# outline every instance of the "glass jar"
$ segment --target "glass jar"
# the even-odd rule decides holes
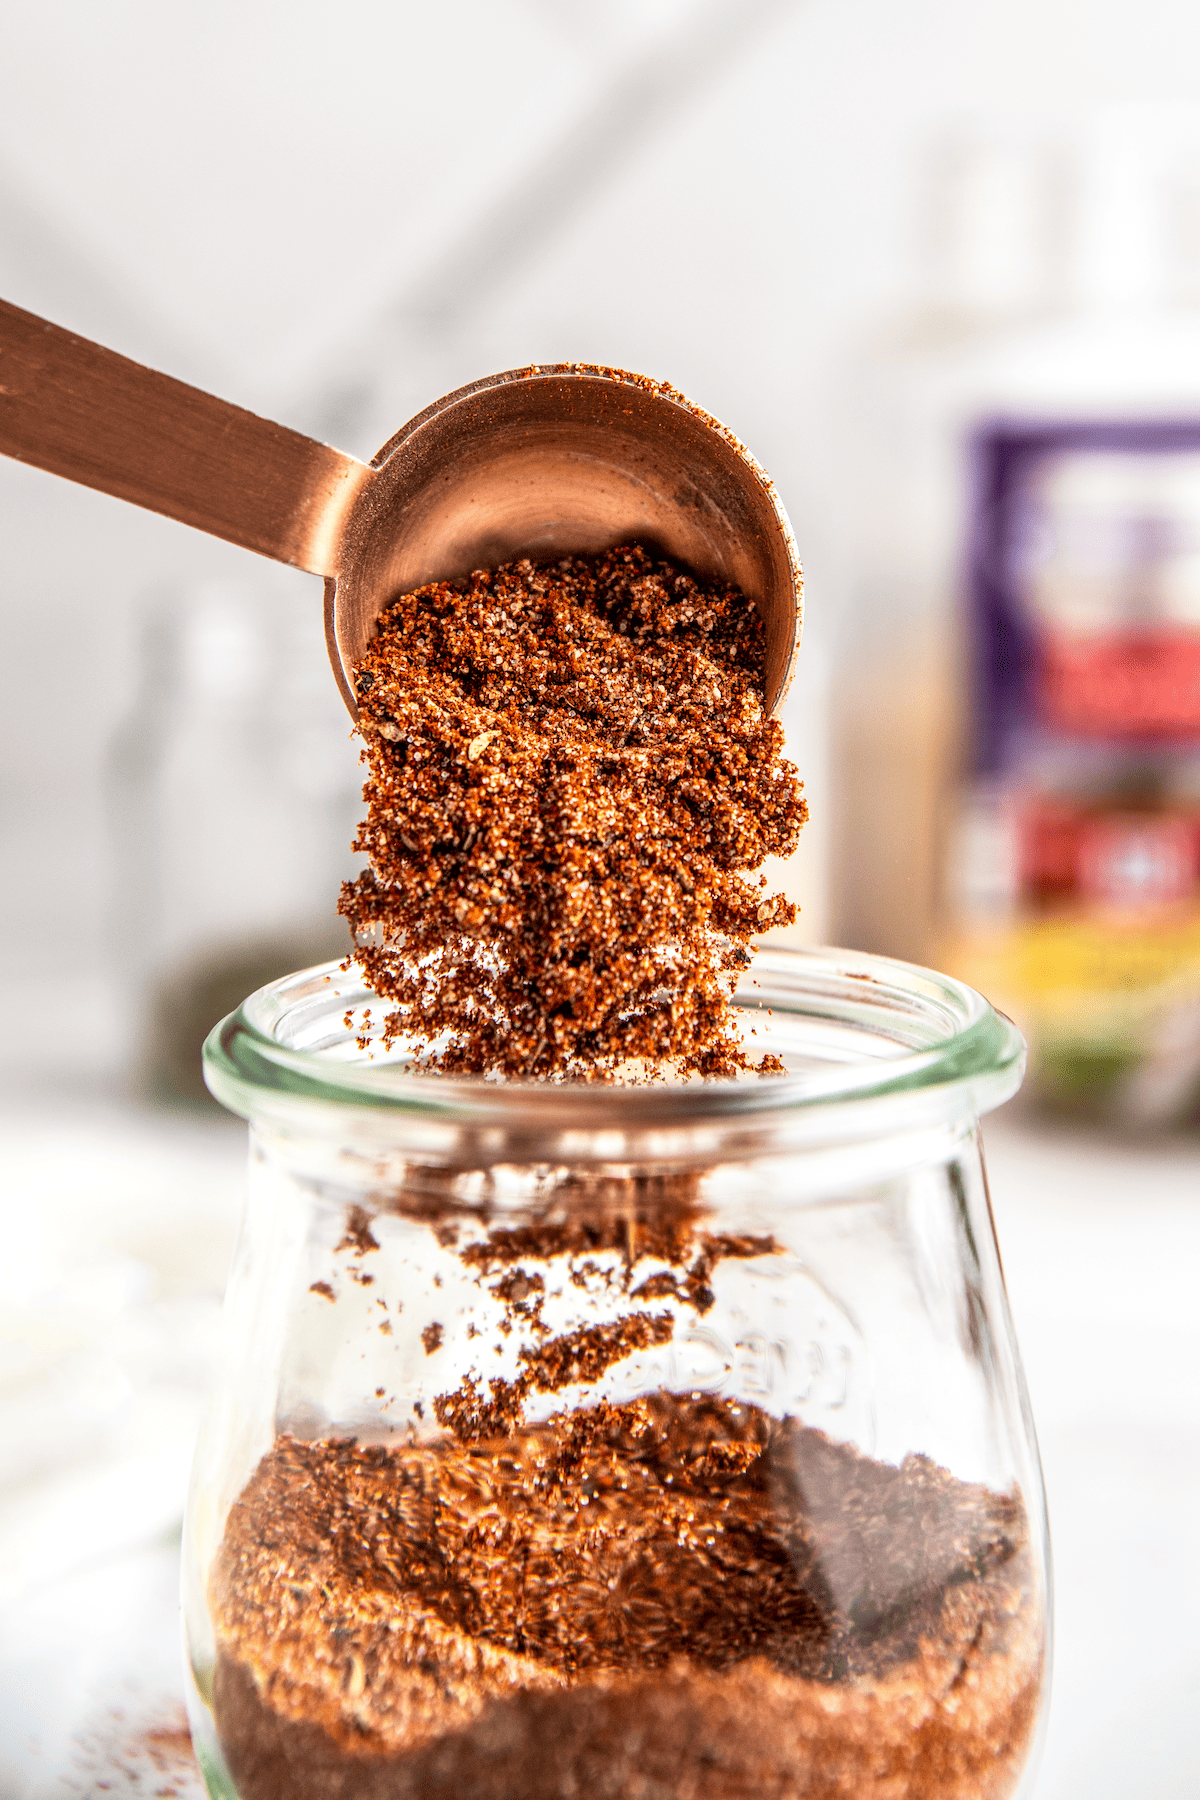
[[[968,987],[921,969],[849,952],[760,952],[738,998],[748,1048],[778,1054],[785,1072],[722,1082],[541,1085],[421,1074],[382,1040],[379,1002],[335,964],[264,987],[211,1034],[204,1056],[213,1093],[251,1123],[249,1208],[227,1294],[226,1358],[197,1454],[185,1532],[184,1595],[193,1734],[211,1793],[243,1800],[340,1800],[773,1795],[928,1800],[1012,1796],[1030,1765],[1049,1665],[1048,1549],[1039,1464],[990,1214],[977,1119],[1018,1087],[1025,1053],[1018,1032]]]

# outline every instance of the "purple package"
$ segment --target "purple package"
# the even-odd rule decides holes
[[[1200,420],[1031,423],[999,419],[977,430],[972,445],[973,499],[969,565],[973,675],[974,773],[985,778],[1033,776],[1049,762],[1061,762],[1073,745],[1120,748],[1125,765],[1171,763],[1200,749]]]

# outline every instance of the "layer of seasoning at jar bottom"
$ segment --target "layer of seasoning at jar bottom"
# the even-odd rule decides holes
[[[213,1715],[241,1800],[284,1800],[284,1796],[489,1796],[633,1795],[984,1796],[1011,1792],[1038,1706],[1043,1649],[1028,1521],[1020,1498],[958,1479],[919,1453],[893,1466],[744,1400],[665,1391],[586,1404],[616,1369],[711,1317],[721,1266],[778,1258],[774,1239],[699,1234],[683,1207],[668,1228],[642,1226],[639,1248],[620,1253],[615,1225],[591,1226],[589,1257],[570,1230],[503,1231],[440,1248],[447,1268],[432,1291],[444,1313],[455,1263],[477,1295],[478,1345],[505,1346],[504,1375],[484,1378],[485,1355],[433,1404],[440,1433],[382,1441],[279,1435],[230,1511],[209,1588],[218,1653]],[[363,1210],[353,1210],[343,1242],[352,1283],[378,1243]],[[573,1292],[595,1321],[555,1335],[545,1316]],[[586,1402],[525,1423],[525,1408],[570,1387]],[[422,1328],[426,1356],[444,1349],[440,1320]]]
[[[1010,1793],[1037,1711],[1043,1648],[1022,1502],[958,1480],[921,1455],[890,1467],[753,1406],[664,1394],[565,1414],[505,1436],[397,1448],[280,1437],[232,1509],[212,1586],[219,1655],[214,1694],[217,1729],[243,1800],[335,1795],[350,1799],[617,1795],[983,1796]]]

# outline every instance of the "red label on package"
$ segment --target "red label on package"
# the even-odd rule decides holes
[[[1200,735],[1200,634],[1189,632],[1126,632],[1095,636],[1074,636],[1059,631],[1046,633],[1040,646],[1039,709],[1047,723],[1063,731],[1120,738]]]
[[[1043,798],[1029,798],[1017,808],[1020,882],[1022,896],[1042,907],[1072,904],[1092,908],[1140,912],[1168,909],[1200,897],[1200,815],[1190,812],[1089,809],[1073,802]]]

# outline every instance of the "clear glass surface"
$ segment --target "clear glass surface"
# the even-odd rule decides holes
[[[1037,1454],[991,1219],[977,1120],[1019,1085],[1024,1049],[1016,1030],[969,989],[931,972],[853,953],[761,952],[738,1000],[748,1049],[780,1055],[786,1072],[723,1082],[561,1084],[452,1080],[414,1071],[404,1045],[382,1046],[380,1003],[335,964],[263,988],[211,1034],[204,1057],[212,1091],[251,1122],[249,1206],[228,1293],[224,1362],[196,1459],[185,1534],[184,1599],[194,1738],[212,1792],[241,1800],[605,1796],[1009,1797],[1028,1782],[1049,1667],[1048,1546]]]

